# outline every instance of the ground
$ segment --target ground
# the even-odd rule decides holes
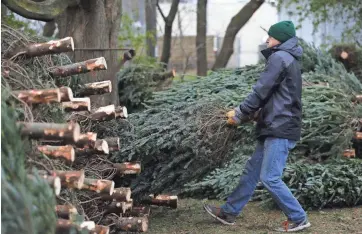
[[[234,226],[225,226],[220,224],[216,221],[204,211],[202,206],[205,201],[190,199],[179,200],[179,209],[173,210],[161,207],[153,208],[151,212],[149,223],[149,229],[148,233],[157,234],[213,234],[246,233],[257,233],[264,234],[278,233],[271,231],[283,222],[285,218],[279,210],[269,210],[260,207],[258,202],[250,202],[245,208],[242,215],[238,218]],[[326,209],[319,211],[308,211],[309,219],[312,225],[308,230],[302,233],[317,233],[319,234],[326,233],[330,234],[335,233],[345,234],[358,233],[362,234],[362,207],[353,207],[355,208],[332,209]],[[206,201],[212,204],[221,204],[221,201]]]

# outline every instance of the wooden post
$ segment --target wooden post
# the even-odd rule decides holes
[[[120,149],[120,141],[119,137],[111,137],[103,139],[108,143],[109,152],[119,151]]]
[[[114,162],[113,167],[116,168],[118,173],[122,175],[125,174],[139,174],[141,171],[141,167],[140,163],[136,162],[125,162],[123,163],[115,163]]]
[[[105,81],[97,82],[84,84],[81,88],[79,92],[79,96],[80,96],[101,95],[106,93],[110,93],[112,91],[112,87],[110,79]]]
[[[85,232],[89,233],[90,231],[95,229],[95,223],[92,221],[84,221],[80,224],[78,225],[74,223],[70,220],[62,219],[58,219],[57,221],[55,234],[61,234],[80,233],[85,233]]]
[[[28,45],[26,49],[26,55],[30,57],[34,57],[39,56],[50,54],[58,54],[63,52],[67,52],[74,51],[74,42],[72,37],[68,37],[58,40],[52,40],[48,42],[44,43],[39,43]]]
[[[90,234],[109,234],[110,229],[109,228],[108,226],[97,225],[96,224],[94,229],[90,231]]]
[[[109,151],[108,144],[105,140],[101,139],[99,139],[95,141],[95,144],[93,148],[77,148],[76,150],[76,154],[79,155],[89,155],[96,154],[100,155],[109,154]]]
[[[63,101],[62,106],[65,112],[80,111],[90,111],[91,107],[90,98],[86,97],[84,98],[74,98],[69,102],[64,102]]]
[[[151,196],[145,197],[139,202],[142,204],[154,205],[159,206],[165,206],[176,209],[177,207],[178,201],[178,197],[176,196],[163,195],[159,195],[155,197],[153,195],[149,195]]]
[[[73,94],[72,90],[68,87],[61,87],[59,88],[61,95],[61,102],[67,102],[72,100],[73,98]]]
[[[115,118],[117,119],[119,118],[124,119],[128,118],[128,115],[127,108],[123,106],[119,106],[115,108]]]
[[[93,179],[89,178],[85,178],[84,181],[83,185],[81,188],[81,190],[85,190],[94,191],[98,193],[103,193],[111,195],[113,193],[114,187],[114,181],[110,180]]]
[[[56,89],[47,89],[35,90],[31,90],[13,91],[12,93],[19,99],[25,102],[30,104],[51,103],[56,103],[61,101],[61,95],[60,91],[57,87]]]
[[[148,218],[146,217],[120,217],[120,218],[116,220],[116,228],[122,231],[131,232],[146,232],[148,229]]]
[[[127,187],[121,187],[119,188],[115,188],[112,194],[110,195],[102,195],[102,199],[105,200],[119,201],[120,202],[126,201],[130,201],[131,197],[131,189]]]
[[[78,123],[72,122],[68,124],[45,123],[33,122],[17,122],[17,124],[21,129],[21,135],[26,136],[32,139],[55,140],[59,140],[71,143],[73,143],[77,141],[79,137],[80,133],[80,127]]]
[[[74,149],[72,145],[56,146],[47,145],[43,145],[37,147],[39,151],[46,155],[50,157],[59,159],[60,158],[64,159],[69,162],[73,162],[75,158],[75,153]]]
[[[56,205],[55,210],[56,213],[58,218],[66,219],[70,219],[72,215],[77,214],[78,214],[77,209],[72,205]]]
[[[343,156],[349,158],[353,158],[357,155],[355,155],[355,150],[353,149],[347,149],[345,150],[344,151]]]
[[[49,69],[49,72],[52,77],[65,77],[74,75],[78,74],[87,73],[91,71],[103,70],[107,70],[107,66],[106,61],[104,57],[100,57],[98,58],[92,59],[77,63],[67,65],[58,67],[54,67]]]
[[[61,189],[61,185],[60,178],[56,176],[47,175],[45,174],[41,175],[39,174],[40,177],[44,179],[47,183],[53,190],[56,196],[58,196],[60,193]],[[36,180],[35,179],[34,175],[28,175],[28,178],[32,180]]]
[[[124,212],[126,213],[121,216],[125,217],[140,217],[149,216],[150,214],[150,210],[151,210],[149,206],[139,206],[135,207],[131,207],[133,208],[131,210]]]
[[[97,139],[97,133],[92,132],[88,132],[84,134],[81,134],[78,140],[75,144],[77,147],[82,148],[93,148],[95,147],[95,143]]]
[[[81,171],[52,171],[52,173],[60,178],[62,186],[69,188],[72,188],[81,189],[83,185],[85,177],[84,170],[79,170]]]

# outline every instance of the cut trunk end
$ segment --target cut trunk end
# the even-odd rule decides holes
[[[355,151],[354,149],[348,149],[344,150],[343,156],[349,158],[354,158],[356,156]]]
[[[73,98],[73,93],[71,89],[72,88],[66,87],[60,87],[59,90],[60,90],[61,98],[61,102],[68,102],[72,100]]]
[[[123,119],[127,119],[128,117],[128,115],[127,108],[123,106],[119,106],[115,108],[115,115],[117,119],[119,118]]]
[[[89,233],[92,234],[109,234],[110,229],[108,228],[110,227],[99,225],[95,225],[95,228]]]
[[[118,137],[109,137],[111,138],[107,138],[103,139],[108,143],[108,146],[109,152],[119,151],[120,149],[120,138]]]

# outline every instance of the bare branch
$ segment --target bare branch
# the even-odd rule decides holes
[[[162,10],[159,5],[159,0],[157,0],[156,7],[157,5],[158,10],[160,13],[165,22],[167,21],[167,20]]]

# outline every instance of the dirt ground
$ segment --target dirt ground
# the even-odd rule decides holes
[[[285,216],[278,210],[268,210],[259,206],[258,202],[250,202],[245,208],[242,215],[238,217],[235,225],[231,226],[227,226],[220,224],[216,221],[204,211],[202,206],[205,200],[184,199],[179,201],[179,209],[173,210],[161,207],[153,208],[150,216],[148,233],[157,234],[218,234],[241,233],[279,233],[272,231],[276,228],[285,220]],[[353,207],[355,208],[333,209],[327,209],[319,211],[308,211],[309,219],[312,225],[308,230],[302,233],[335,233],[341,234],[358,233],[362,234],[362,207]],[[220,204],[223,202],[215,201],[206,201],[212,204]]]

